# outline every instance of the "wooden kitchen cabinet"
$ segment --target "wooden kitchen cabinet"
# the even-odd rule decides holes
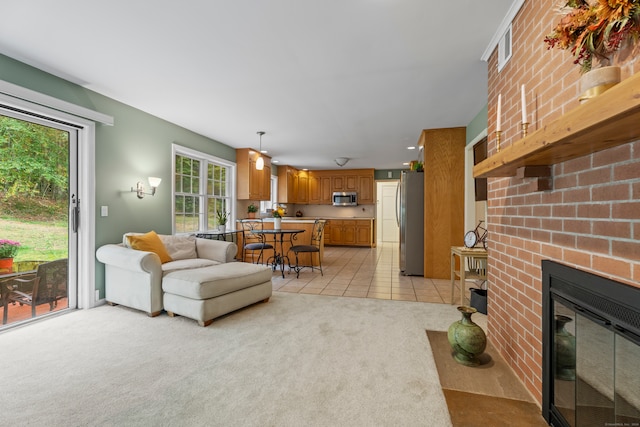
[[[278,203],[297,203],[297,177],[298,169],[285,165],[278,166]]]
[[[370,173],[360,174],[358,177],[358,204],[374,204],[376,200],[375,195],[374,178],[374,174],[372,169]]]
[[[352,174],[346,175],[336,175],[332,177],[332,191],[337,192],[357,192],[359,183],[358,179],[358,175]]]
[[[320,199],[321,201],[321,177],[313,172],[310,172],[309,177],[309,204],[321,204]]]
[[[372,220],[357,220],[355,234],[356,232],[356,245],[361,246],[372,246],[373,242],[372,225]]]
[[[321,176],[320,181],[320,204],[327,204],[331,205],[333,202],[331,184],[331,176]]]
[[[356,245],[356,221],[348,220],[344,220],[346,221],[342,221],[342,244],[347,245]]]
[[[296,175],[294,182],[294,188],[296,191],[296,203],[301,204],[309,204],[309,172],[307,171],[299,170]]]
[[[334,171],[339,174],[332,176],[332,191],[341,192],[356,192],[358,195],[358,204],[375,204],[374,169],[355,169],[348,171]],[[330,193],[328,197],[332,197]]]
[[[331,245],[356,245],[356,226],[355,221],[349,220],[331,220]]]
[[[286,203],[309,204],[309,172],[300,170],[288,165],[282,165],[278,167],[278,203]]]
[[[361,220],[353,219],[338,220],[332,219],[327,222],[325,229],[325,245],[364,246],[372,247],[374,245],[372,231],[372,219],[366,219]]]
[[[375,204],[375,190],[374,169],[331,170],[311,171],[303,171],[287,165],[279,165],[278,170],[278,202],[283,203],[312,204],[325,204],[332,205],[332,192],[357,192],[359,204]]]
[[[332,204],[332,197],[331,176],[323,171],[311,171],[309,174],[309,204]]]
[[[264,161],[264,167],[262,171],[255,168],[257,158],[260,156],[256,151],[248,148],[236,149],[237,177],[237,198],[240,200],[270,200],[271,196],[271,158],[262,154]]]
[[[330,245],[331,243],[331,220],[326,220],[325,223],[324,232],[323,230],[324,241],[325,245]]]

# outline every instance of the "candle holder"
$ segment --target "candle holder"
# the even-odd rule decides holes
[[[528,129],[529,123],[527,122],[522,122],[521,125],[521,132],[522,138],[524,138],[526,137],[528,133]]]
[[[498,130],[496,130],[495,133],[496,138],[496,142],[497,152],[500,152],[500,148],[501,136],[502,131]]]

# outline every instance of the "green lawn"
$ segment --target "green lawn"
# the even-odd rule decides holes
[[[20,242],[21,246],[14,260],[15,261],[37,260],[48,261],[63,258],[67,258],[68,234],[66,221],[34,221],[20,220],[13,218],[0,218],[0,239],[7,239]]]

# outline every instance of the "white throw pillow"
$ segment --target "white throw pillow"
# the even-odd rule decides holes
[[[127,248],[131,248],[130,241],[129,243],[128,236],[136,236],[144,234],[145,233],[132,232],[128,232],[123,235],[123,239],[122,244]]]
[[[196,237],[194,236],[159,235],[167,251],[173,260],[193,259],[197,258],[196,245]]]

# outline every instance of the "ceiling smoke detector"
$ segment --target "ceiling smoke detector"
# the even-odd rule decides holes
[[[349,158],[341,157],[335,159],[335,162],[338,166],[343,167],[349,160]]]

